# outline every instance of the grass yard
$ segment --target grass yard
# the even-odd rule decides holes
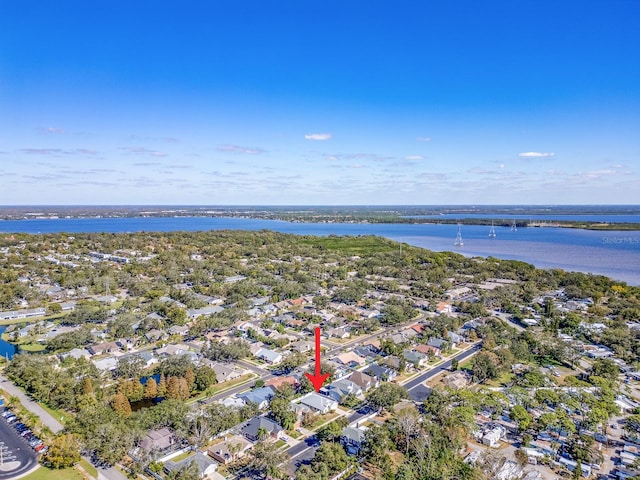
[[[200,400],[225,391],[234,387],[242,384],[247,383],[258,376],[252,373],[249,373],[231,381],[225,382],[221,384],[217,384],[214,386],[209,388],[205,391],[193,397],[186,402],[188,404],[192,404]]]
[[[181,461],[195,454],[196,453],[190,450],[188,451],[183,453],[177,456],[172,458],[171,460],[176,463]]]
[[[280,448],[288,444],[284,441],[285,440],[280,439],[275,442],[275,447],[279,449]]]
[[[338,417],[340,413],[334,412],[333,413],[329,413],[325,415],[322,415],[307,429],[311,430],[315,430],[321,426],[322,425]]]
[[[295,430],[288,430],[287,429],[286,434],[292,438],[297,439],[298,439],[302,436],[301,433],[300,433]]]
[[[357,255],[369,255],[375,253],[385,253],[399,251],[399,243],[379,237],[373,236],[330,236],[326,237],[304,237],[298,240],[298,242],[305,245],[309,245],[332,251],[338,251],[346,254]]]
[[[45,344],[40,343],[36,342],[35,343],[21,344],[20,346],[20,350],[22,351],[35,353],[33,352],[41,352],[45,350],[46,348]]]
[[[24,477],[21,477],[25,480],[49,480],[53,479],[58,480],[82,480],[85,478],[79,471],[74,468],[58,469],[55,470],[44,467],[40,467],[39,469]]]
[[[498,378],[485,382],[485,385],[492,387],[496,387],[505,386],[509,383],[513,381],[516,375],[510,372],[506,372],[501,374]]]
[[[98,473],[97,469],[83,458],[84,459],[81,459],[79,463],[80,467],[86,471],[89,474],[95,478],[98,478]]]

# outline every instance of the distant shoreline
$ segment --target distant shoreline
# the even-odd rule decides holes
[[[478,218],[464,217],[465,213],[460,213],[460,219],[444,218],[437,218],[437,214],[426,218],[418,218],[396,214],[389,214],[371,215],[364,212],[342,213],[281,211],[281,212],[263,210],[249,211],[228,211],[219,213],[191,211],[151,211],[141,212],[105,211],[98,214],[80,213],[62,215],[33,214],[3,213],[0,208],[0,221],[17,221],[79,219],[77,220],[131,218],[173,218],[177,217],[194,218],[240,218],[251,219],[276,220],[294,223],[339,223],[362,224],[444,224],[481,225],[500,227],[531,228],[565,228],[604,231],[640,231],[640,223],[632,222],[612,222],[573,220],[552,220],[541,218],[533,220]],[[544,217],[540,214],[524,213],[522,217]],[[606,214],[612,217],[620,214]]]

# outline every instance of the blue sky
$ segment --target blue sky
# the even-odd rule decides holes
[[[521,204],[640,203],[640,0],[574,0],[309,1],[69,1],[0,0],[0,204]]]

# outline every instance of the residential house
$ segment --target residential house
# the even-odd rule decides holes
[[[204,363],[206,364],[215,371],[216,375],[217,383],[221,383],[239,378],[242,374],[242,371],[236,367],[232,365],[213,362],[208,361]]]
[[[107,353],[111,353],[120,351],[120,347],[118,346],[116,342],[104,342],[102,343],[88,346],[87,349],[91,355],[99,355]]]
[[[254,442],[260,440],[261,435],[264,434],[269,438],[275,440],[281,438],[284,433],[283,429],[279,424],[264,416],[257,416],[249,420],[246,425],[242,428],[241,433],[248,439]]]
[[[310,341],[302,340],[290,344],[289,348],[290,347],[293,350],[301,353],[305,353],[311,351],[314,347],[314,343]]]
[[[171,356],[178,355],[182,355],[190,353],[189,347],[184,344],[170,344],[161,348],[155,349],[158,356],[166,357]]]
[[[430,345],[420,344],[413,347],[413,350],[420,353],[424,354],[428,356],[436,357],[440,357],[441,355],[441,350],[438,348]]]
[[[347,379],[341,379],[321,388],[320,393],[338,402],[342,401],[345,396],[351,394],[357,397],[363,397],[363,391],[361,387],[355,383]]]
[[[265,361],[271,365],[276,365],[282,362],[283,358],[282,354],[265,348],[260,348],[255,354],[255,356]]]
[[[312,392],[302,397],[299,402],[303,405],[310,408],[312,411],[317,412],[321,414],[325,414],[330,412],[336,410],[338,406],[338,402],[332,399],[322,395]]]
[[[269,386],[278,389],[285,385],[289,385],[295,389],[299,385],[299,381],[296,377],[292,376],[282,376],[278,377],[274,377],[268,380],[265,384],[265,386]]]
[[[147,341],[150,342],[155,342],[161,339],[166,338],[166,334],[162,331],[157,329],[153,329],[147,332],[146,332],[144,336]]]
[[[275,394],[274,390],[269,386],[258,388],[244,394],[237,396],[241,399],[246,403],[253,403],[257,405],[259,409],[263,410],[269,406],[270,400]]]
[[[376,378],[369,375],[363,372],[355,371],[349,378],[349,380],[357,385],[365,392],[372,388],[379,386],[379,382]]]
[[[189,327],[186,325],[174,325],[167,329],[167,332],[171,335],[179,335],[183,336],[187,335],[189,331]]]
[[[346,450],[349,455],[358,455],[360,452],[365,441],[366,432],[367,428],[365,427],[353,428],[355,427],[346,427],[342,432],[340,439],[341,444],[345,447]]]
[[[447,337],[450,342],[451,348],[456,348],[456,346],[464,342],[464,337],[456,333],[450,331],[448,332],[447,333]]]
[[[107,357],[99,360],[93,360],[94,365],[100,370],[105,371],[114,371],[118,364],[118,358],[114,357]]]
[[[364,370],[364,374],[365,373],[375,378],[379,381],[393,381],[397,375],[396,371],[390,368],[374,363]]]
[[[440,338],[430,338],[427,343],[427,345],[437,348],[442,351],[449,347],[449,342]]]
[[[498,426],[490,430],[485,433],[482,438],[482,444],[495,448],[499,447],[500,443],[500,439],[506,434],[506,430],[502,426]]]
[[[411,364],[418,368],[426,366],[428,363],[428,355],[415,351],[404,351],[403,356],[407,363]]]
[[[156,456],[161,456],[165,453],[172,450],[174,447],[179,446],[180,442],[177,441],[173,433],[168,428],[164,427],[164,428],[148,431],[144,438],[140,442],[139,447],[150,453],[160,454]]]
[[[221,312],[225,309],[223,307],[215,305],[212,305],[198,309],[187,309],[187,317],[191,319],[195,319],[201,316],[210,315]]]
[[[181,469],[193,462],[197,466],[200,478],[204,478],[217,471],[218,463],[200,451],[196,451],[195,455],[189,456],[177,462],[168,459],[164,464],[164,469],[167,474]]]
[[[350,333],[343,327],[339,327],[337,328],[331,328],[326,331],[326,334],[328,338],[335,337],[333,338],[345,339],[350,337]]]
[[[436,313],[441,314],[449,314],[453,312],[453,308],[451,304],[446,302],[438,302],[436,305]]]
[[[342,364],[353,368],[355,367],[364,365],[366,363],[366,359],[361,357],[357,353],[350,351],[352,352],[345,352],[335,357],[336,361]]]
[[[153,352],[147,351],[141,351],[131,355],[141,359],[144,361],[144,368],[148,368],[155,364],[159,363],[159,359],[155,356]],[[123,358],[125,357],[120,357]]]
[[[60,354],[58,358],[63,359],[70,357],[74,358],[75,359],[83,358],[88,359],[91,355],[91,353],[87,350],[85,349],[75,348],[65,353]]]
[[[218,462],[222,464],[228,464],[244,457],[247,451],[253,447],[253,444],[240,435],[234,435],[220,443],[215,444],[208,448],[207,453]]]

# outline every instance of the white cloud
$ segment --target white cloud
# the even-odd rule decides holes
[[[62,134],[66,133],[65,129],[56,127],[44,127],[40,130],[44,133],[51,134]]]
[[[431,137],[423,136],[421,136],[416,138],[416,140],[420,142],[430,142],[432,140]]]
[[[318,141],[322,141],[331,139],[332,138],[332,134],[328,133],[311,133],[313,134],[308,134],[304,135],[304,138],[308,140]]]
[[[408,160],[413,161],[424,160],[425,157],[424,157],[420,155],[409,155],[411,156],[406,156],[405,159]]]
[[[520,157],[537,158],[554,157],[556,153],[552,152],[525,152],[517,154]]]
[[[263,149],[255,147],[247,147],[228,144],[224,144],[226,145],[221,145],[216,149],[221,152],[230,152],[246,154],[253,155],[261,154],[265,152]]]

